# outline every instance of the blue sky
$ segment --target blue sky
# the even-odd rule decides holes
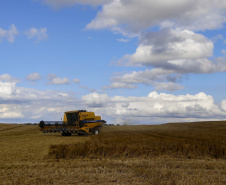
[[[226,118],[226,84],[225,80],[226,62],[226,34],[225,30],[226,14],[226,3],[222,0],[211,1],[207,0],[176,0],[172,1],[162,0],[157,2],[153,0],[83,0],[20,0],[0,1],[0,122],[37,122],[41,120],[59,120],[64,111],[82,109],[93,111],[99,114],[110,123],[117,124],[153,124],[157,123],[212,120],[221,120]]]

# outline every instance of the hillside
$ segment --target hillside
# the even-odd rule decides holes
[[[221,122],[176,123],[170,123],[161,125],[113,126],[106,126],[102,128],[100,135],[62,137],[59,133],[51,134],[44,134],[40,132],[37,126],[29,125],[0,124],[0,166],[1,174],[0,179],[2,184],[98,184],[204,184],[226,184],[226,122]]]

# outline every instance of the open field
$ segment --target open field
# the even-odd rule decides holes
[[[44,134],[39,131],[37,126],[29,125],[20,125],[0,124],[0,184],[188,184],[226,184],[226,121],[224,122],[206,122],[156,125],[144,126],[105,126],[101,131],[100,135],[79,136],[63,137],[59,134]]]

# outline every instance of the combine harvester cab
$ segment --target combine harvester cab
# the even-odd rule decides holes
[[[100,127],[102,127],[102,124],[107,122],[105,120],[101,120],[101,116],[96,116],[94,112],[88,112],[85,110],[79,110],[75,111],[69,111],[64,113],[64,117],[63,121],[40,121],[39,125],[40,129],[43,133],[54,133],[59,132],[64,136],[71,136],[72,133],[76,133],[79,135],[87,135],[90,131],[94,134],[99,134],[100,130]]]

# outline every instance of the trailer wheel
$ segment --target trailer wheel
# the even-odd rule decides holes
[[[98,135],[100,133],[99,129],[95,128],[93,130],[93,134]]]

